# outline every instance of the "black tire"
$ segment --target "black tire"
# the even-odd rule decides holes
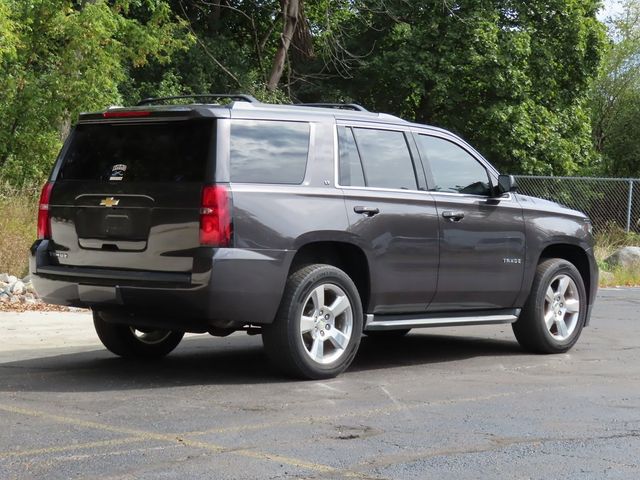
[[[176,348],[184,336],[184,332],[171,331],[158,329],[156,330],[143,328],[137,329],[128,325],[108,322],[103,319],[100,312],[93,311],[94,326],[97,334],[104,346],[113,353],[122,357],[145,359],[164,357]],[[138,336],[135,332],[142,332],[143,336]],[[150,336],[146,340],[144,336]]]
[[[294,272],[289,276],[279,309],[273,324],[263,327],[262,337],[266,352],[272,361],[284,372],[294,377],[306,379],[322,379],[335,377],[345,370],[351,363],[357,352],[361,337],[363,318],[361,301],[356,287],[347,274],[335,267],[323,264],[314,264],[302,268]],[[316,308],[313,295],[321,287],[328,292],[329,298],[323,292],[323,298],[331,304],[324,307],[331,316],[325,324],[324,316],[318,314],[322,308]],[[346,298],[349,302],[348,308],[334,318],[332,313],[339,308],[329,309],[340,299]],[[328,350],[327,358],[317,361],[312,358],[316,341],[323,344],[323,353]],[[335,345],[333,336],[349,330],[349,336],[344,348],[339,348]],[[309,331],[302,334],[303,312],[310,321],[307,325],[316,325]],[[347,329],[350,320],[351,328]],[[331,360],[332,356],[336,356],[335,360]]]
[[[542,261],[538,266],[530,294],[518,320],[511,325],[516,338],[523,348],[534,353],[564,353],[573,347],[579,338],[585,322],[587,306],[587,296],[583,280],[579,272],[574,265],[563,259],[553,258]],[[566,291],[570,294],[572,304],[578,299],[578,311],[570,314],[571,319],[569,323],[562,319],[565,326],[562,330],[555,319],[555,312],[562,316],[562,306],[570,304],[564,295],[556,294],[555,289],[561,290],[560,279],[564,277],[569,277],[572,281]],[[545,311],[552,324],[549,328],[545,321]],[[548,289],[553,295],[547,296]],[[553,302],[548,300],[553,297]]]
[[[409,333],[411,329],[399,329],[395,330],[383,330],[365,331],[364,334],[369,337],[373,339],[396,338],[404,337]]]

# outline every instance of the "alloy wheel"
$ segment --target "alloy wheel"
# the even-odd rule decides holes
[[[578,289],[573,279],[569,276],[565,274],[561,274],[554,277],[550,283],[546,291],[544,303],[544,320],[547,329],[554,339],[560,341],[565,341],[572,335],[575,330],[578,323],[580,308],[580,303]]]
[[[153,329],[146,330],[142,330],[131,326],[130,329],[134,337],[139,341],[145,344],[152,345],[161,343],[169,337],[173,333],[168,330],[151,330]]]
[[[304,302],[300,322],[300,335],[306,354],[315,362],[321,364],[328,364],[336,361],[344,354],[351,338],[353,329],[353,309],[348,296],[341,288],[334,284],[320,284],[310,292]]]

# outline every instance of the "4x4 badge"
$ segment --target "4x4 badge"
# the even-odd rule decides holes
[[[104,199],[100,201],[100,206],[111,207],[116,206],[118,205],[120,200],[118,199],[114,199],[113,197],[109,197]]]

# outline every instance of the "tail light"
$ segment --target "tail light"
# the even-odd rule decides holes
[[[47,182],[42,189],[39,203],[37,229],[37,239],[47,239],[51,237],[50,219],[49,212],[49,206],[52,188],[54,184],[51,182]]]
[[[230,192],[227,187],[219,185],[207,186],[203,187],[200,215],[200,245],[220,247],[228,247],[231,243],[232,229]]]
[[[149,111],[132,110],[128,111],[116,110],[118,111],[107,111],[102,114],[104,118],[134,118],[147,117],[151,115],[151,112]]]

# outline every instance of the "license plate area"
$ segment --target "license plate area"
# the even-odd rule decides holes
[[[132,222],[129,214],[123,213],[115,213],[111,214],[106,214],[103,221],[103,229],[107,238],[131,238],[133,234]]]
[[[150,226],[150,210],[141,208],[135,209],[104,209],[87,207],[89,208],[78,208],[76,212],[75,227],[79,239],[93,239],[139,241],[146,241],[148,237]]]

